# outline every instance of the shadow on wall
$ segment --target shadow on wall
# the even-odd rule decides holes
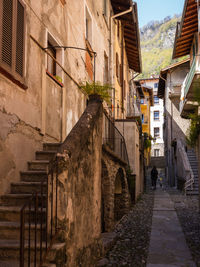
[[[125,208],[125,183],[123,170],[120,168],[117,173],[116,176],[115,181],[114,198],[114,217],[115,221],[116,221],[120,220],[125,213],[124,206]]]

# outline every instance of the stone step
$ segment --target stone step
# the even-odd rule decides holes
[[[36,160],[32,161],[29,161],[28,164],[28,170],[38,170],[43,171],[41,170],[45,171],[48,171],[49,163],[49,161],[47,160]]]
[[[50,160],[48,161],[52,160],[57,153],[57,151],[36,151],[36,160]]]
[[[22,172],[20,173],[21,177],[21,180],[27,182],[39,182],[43,180],[44,181],[46,181],[47,177],[47,171],[38,171],[40,170],[36,171],[32,170],[33,171],[28,171]]]
[[[34,192],[41,192],[41,182],[26,182],[22,181],[22,182],[15,183],[11,183],[11,193],[14,194],[18,194],[22,193],[23,194],[28,194],[26,193],[30,194]],[[43,193],[46,193],[47,191],[47,187],[45,182],[43,185]]]
[[[46,151],[58,151],[59,147],[60,147],[61,143],[44,143],[43,146],[43,150]]]
[[[1,205],[10,206],[22,206],[29,201],[32,196],[32,194],[5,194],[0,197],[0,203]],[[45,206],[46,202],[46,197],[47,196],[43,195],[43,203]],[[42,196],[38,195],[38,200],[40,206],[41,203],[41,197]]]
[[[19,258],[20,252],[19,254],[20,246],[20,241],[18,240],[12,240],[0,239],[0,257],[1,261],[12,260],[18,260]],[[62,250],[64,250],[65,244],[66,243],[54,243],[48,253],[48,260],[52,262],[55,262],[58,254],[61,253]],[[34,243],[32,240],[31,245],[31,261],[33,261],[34,257]],[[37,245],[37,261],[39,261],[39,260],[40,252],[39,254],[40,248],[40,242],[38,242]],[[28,249],[28,243],[26,240],[25,245],[25,260],[27,259]],[[46,243],[44,242],[42,243],[43,253],[45,253],[45,251]]]
[[[12,222],[4,221],[0,221],[0,235],[1,239],[10,239],[8,240],[14,239],[12,240],[16,239],[19,240],[20,238],[20,223],[18,222]],[[31,232],[30,230],[30,235],[31,239],[34,239],[35,235],[35,224],[32,223],[30,226]],[[26,222],[25,227],[25,236],[28,237],[29,231],[29,226]],[[44,223],[42,226],[42,237],[44,241],[46,225]],[[37,240],[40,240],[40,235],[41,235],[40,231],[37,231]],[[40,229],[41,225],[39,224],[37,224],[37,229]]]
[[[0,206],[0,221],[6,221],[13,222],[20,221],[20,211],[22,207],[23,206]],[[46,210],[47,209],[43,208],[42,214],[40,209],[39,208],[38,214],[38,218],[42,215],[45,221],[45,218]],[[34,211],[35,213],[35,211],[32,207],[31,209],[31,221],[33,221],[35,217]],[[25,212],[25,219],[27,220],[29,216],[29,212],[27,209]]]

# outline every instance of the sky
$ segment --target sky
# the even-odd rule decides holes
[[[162,20],[167,16],[172,16],[175,14],[182,14],[184,4],[185,0],[135,0],[133,1],[137,2],[138,10],[139,26],[140,28],[147,24],[149,22],[153,20]]]

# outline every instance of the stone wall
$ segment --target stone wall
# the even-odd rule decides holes
[[[78,122],[67,137],[62,146],[62,155],[65,159],[62,163],[62,171],[59,177],[59,191],[58,195],[59,215],[59,220],[64,226],[64,235],[66,242],[66,255],[67,261],[66,266],[94,266],[94,258],[100,255],[101,251],[101,244],[99,241],[101,230],[101,173],[102,119],[102,104],[96,100],[90,100],[88,106]]]
[[[127,181],[125,169],[127,165],[112,152],[107,146],[103,146],[102,155],[102,197],[103,203],[102,212],[104,216],[102,216],[103,222],[102,221],[103,226],[103,230],[107,232],[112,230],[115,224],[122,216],[128,212],[130,205],[130,196],[128,188],[128,183]]]

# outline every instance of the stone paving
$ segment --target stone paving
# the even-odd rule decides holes
[[[164,185],[163,188],[159,188],[155,191],[149,189],[135,205],[129,213],[120,222],[116,227],[114,235],[116,235],[117,242],[115,244],[97,266],[126,266],[141,267],[145,266],[150,267],[191,267],[195,266],[200,267],[200,214],[198,210],[198,198],[186,196],[175,189],[167,189]]]
[[[147,267],[176,267],[174,266],[183,267],[195,267],[196,265],[192,259],[192,257],[188,247],[180,224],[174,207],[174,202],[170,198],[169,194],[161,189],[157,189],[155,192],[152,227],[150,243],[149,252],[147,263]]]

